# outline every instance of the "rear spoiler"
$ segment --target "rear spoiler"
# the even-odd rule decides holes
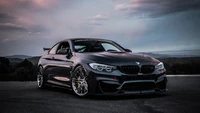
[[[44,51],[49,51],[51,49],[49,48],[43,48]]]

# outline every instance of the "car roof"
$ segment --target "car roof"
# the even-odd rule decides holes
[[[110,42],[112,40],[109,40],[101,38],[70,38],[66,39],[59,42],[64,42],[72,40],[98,40],[109,41]]]

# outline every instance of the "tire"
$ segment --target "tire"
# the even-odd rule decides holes
[[[45,84],[44,75],[43,77],[44,72],[42,66],[39,66],[38,70],[37,79],[37,84],[39,89],[44,89],[46,87]]]
[[[80,97],[84,97],[88,95],[88,91],[89,87],[88,89],[87,75],[83,67],[81,66],[77,66],[79,67],[76,67],[72,74],[71,81],[71,86],[73,91],[76,95]]]

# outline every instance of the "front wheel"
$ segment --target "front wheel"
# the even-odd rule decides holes
[[[38,70],[37,79],[37,84],[39,89],[41,89],[45,88],[45,83],[43,73],[43,68],[40,66]]]
[[[80,97],[86,96],[88,93],[88,88],[87,75],[83,67],[82,66],[78,66],[73,72],[72,74],[71,83],[72,89],[75,94]]]

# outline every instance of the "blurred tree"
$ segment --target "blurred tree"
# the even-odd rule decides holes
[[[3,74],[8,74],[9,73],[10,63],[9,59],[5,57],[0,57],[0,73]]]
[[[32,71],[34,71],[33,68],[33,64],[29,61],[26,59],[25,60],[18,64],[17,67],[16,71],[17,75],[17,80],[22,81],[30,81],[34,72]]]
[[[26,59],[25,60],[18,64],[17,67],[17,68],[24,67],[26,69],[31,70],[33,66],[33,64],[29,61]]]
[[[25,67],[20,67],[16,69],[17,76],[17,80],[22,81],[28,81],[29,71],[28,73],[29,69],[28,71]]]

